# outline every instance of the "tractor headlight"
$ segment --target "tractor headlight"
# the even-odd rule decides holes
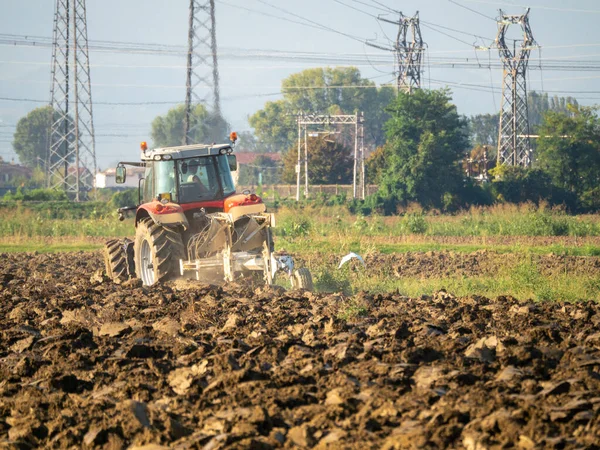
[[[156,161],[160,161],[162,159],[162,155],[156,154],[158,155],[154,155],[153,159]]]
[[[168,154],[164,154],[166,155],[162,155],[162,160],[170,160],[172,159],[172,155]]]

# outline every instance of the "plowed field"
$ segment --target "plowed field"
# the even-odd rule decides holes
[[[600,438],[600,309],[596,303],[535,303],[508,298],[456,298],[442,291],[431,297],[409,298],[397,294],[344,296],[231,285],[226,287],[179,283],[145,289],[136,280],[117,285],[101,277],[99,253],[72,253],[49,255],[23,254],[0,255],[0,448],[50,447],[159,448],[349,448],[597,448]],[[395,260],[397,271],[420,262]]]

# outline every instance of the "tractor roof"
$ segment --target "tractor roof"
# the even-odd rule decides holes
[[[193,157],[198,157],[216,155],[227,153],[231,153],[233,149],[231,144],[195,144],[191,145],[172,147],[168,147],[149,149],[141,152],[141,159],[145,161],[152,160],[162,160],[164,155],[170,155],[165,159],[181,159]]]

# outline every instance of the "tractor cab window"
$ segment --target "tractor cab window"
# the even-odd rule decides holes
[[[146,165],[143,184],[143,194],[142,199],[143,203],[146,203],[152,201],[153,197],[154,173],[154,162],[148,161]]]
[[[219,155],[218,157],[219,173],[224,196],[227,196],[235,192],[235,188],[232,177],[230,169],[228,160],[226,155]]]
[[[155,197],[161,194],[161,198],[166,198],[171,201],[177,202],[177,196],[175,178],[174,161],[159,161],[154,163],[155,179]]]
[[[179,203],[186,203],[207,201],[216,199],[220,197],[220,188],[215,169],[214,161],[214,157],[197,157],[177,161],[177,174],[179,185]]]

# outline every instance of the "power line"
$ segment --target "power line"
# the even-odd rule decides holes
[[[436,29],[424,23],[423,22],[423,26],[431,30],[446,36],[452,39],[467,45],[471,47],[476,47],[471,43],[467,42],[461,39],[455,37],[449,34],[442,31]]]
[[[473,3],[488,4],[504,6],[520,7],[525,8],[530,8],[546,10],[550,10],[566,12],[594,13],[599,13],[600,15],[600,10],[591,10],[568,8],[564,8],[550,7],[538,5],[526,5],[510,3],[503,2],[497,1],[475,0],[462,0],[464,1]]]
[[[289,11],[285,9],[274,5],[264,0],[256,0],[258,2],[273,8],[277,10],[298,18],[312,24],[320,27],[325,30],[344,36],[362,43],[365,39],[348,34],[332,28],[321,24],[310,19],[308,19],[297,14]]]
[[[397,11],[382,3],[376,0],[371,0],[371,2],[376,4],[385,8],[390,12],[396,13],[396,14],[400,12],[398,11]]]
[[[382,7],[372,5],[359,0],[351,0],[351,1],[376,9],[382,11],[388,12],[390,11],[389,8],[380,8]]]
[[[332,0],[335,2],[349,8],[362,13],[371,17],[375,19],[377,19],[377,16],[358,8],[350,5],[339,0]]]
[[[481,16],[493,21],[496,22],[496,21],[497,20],[492,17],[486,15],[478,11],[461,4],[453,0],[448,0],[449,2],[454,4],[460,7],[470,11]]]

